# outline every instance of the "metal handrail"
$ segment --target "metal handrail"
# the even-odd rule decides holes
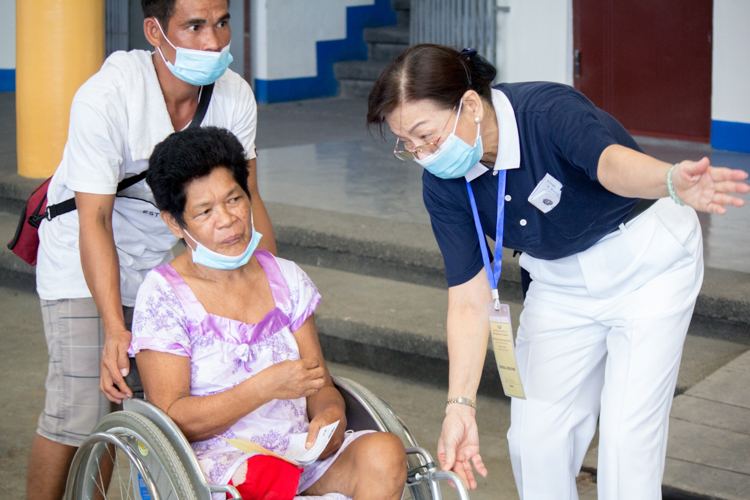
[[[496,66],[498,65],[496,50],[498,25],[497,18],[498,12],[507,12],[508,7],[496,7],[497,0],[411,0],[410,27],[410,44],[432,43],[450,46],[460,50],[468,47],[476,49],[479,53]]]

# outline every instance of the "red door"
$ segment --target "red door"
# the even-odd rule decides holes
[[[611,114],[634,134],[708,142],[710,138],[711,120],[712,0],[574,0],[575,86],[598,106]]]

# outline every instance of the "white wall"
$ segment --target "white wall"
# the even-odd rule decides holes
[[[572,0],[498,0],[498,5],[510,7],[509,12],[498,12],[498,67],[500,79],[506,82],[531,81],[553,81],[573,85],[573,41]]]
[[[746,123],[750,123],[750,0],[714,0],[713,43],[712,104],[712,120]]]
[[[252,15],[253,76],[258,79],[271,80],[310,77],[317,76],[316,41],[333,40],[346,38],[346,6],[373,5],[375,0],[252,0]]]
[[[15,0],[0,0],[0,18],[5,19],[4,27],[0,32],[0,69],[15,69],[16,65],[15,59],[16,53],[15,8]]]

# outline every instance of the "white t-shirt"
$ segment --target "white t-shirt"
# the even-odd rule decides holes
[[[149,51],[134,50],[129,52],[114,52],[105,62],[101,69],[80,87],[75,96],[71,107],[68,137],[62,160],[49,185],[48,204],[54,204],[73,197],[75,191],[96,194],[115,194],[118,182],[142,172],[148,167],[148,158],[156,145],[174,132]],[[138,289],[149,269],[172,260],[171,250],[177,240],[162,220],[149,187],[144,180],[116,195],[112,217],[114,238],[119,258],[122,304],[133,307]],[[78,212],[74,211],[41,223],[39,230],[40,243],[37,262],[37,292],[43,300],[92,297],[82,272],[79,248],[79,227]],[[202,124],[226,128],[236,135],[242,144],[248,159],[254,158],[257,112],[254,96],[247,82],[230,69],[215,84],[211,100]]]

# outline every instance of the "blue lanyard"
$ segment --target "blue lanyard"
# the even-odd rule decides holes
[[[467,187],[483,260],[484,266],[490,286],[492,290],[492,296],[495,303],[495,310],[499,309],[500,304],[499,299],[499,294],[497,288],[502,269],[502,253],[504,229],[504,219],[506,180],[506,170],[499,170],[498,177],[497,219],[496,226],[495,246],[494,259],[494,271],[490,264],[489,255],[486,239],[480,220],[472,187],[469,181],[466,181]]]

